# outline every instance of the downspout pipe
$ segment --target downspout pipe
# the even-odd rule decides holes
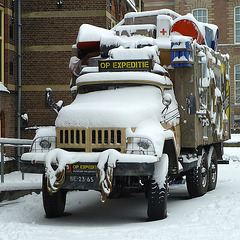
[[[17,0],[18,2],[18,22],[17,20],[18,25],[18,29],[17,34],[18,34],[17,41],[17,45],[18,65],[17,69],[18,75],[18,92],[17,109],[17,138],[20,139],[21,137],[21,91],[22,87],[21,70],[22,61],[21,48],[21,32],[22,28],[21,21],[21,0]],[[18,160],[20,160],[20,148],[18,148],[17,151]]]

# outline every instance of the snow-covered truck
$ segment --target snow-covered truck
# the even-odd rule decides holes
[[[229,57],[217,51],[218,29],[215,25],[200,23],[190,14],[182,16],[170,10],[164,10],[126,14],[123,21],[113,29],[108,30],[85,24],[81,25],[69,66],[72,73],[71,88],[74,99],[72,103],[59,111],[54,127],[42,127],[38,130],[29,153],[23,154],[21,160],[22,172],[43,173],[42,187],[44,208],[47,217],[57,217],[63,215],[66,199],[66,192],[74,190],[95,190],[100,192],[102,201],[133,192],[144,192],[148,202],[147,216],[149,220],[164,219],[167,215],[167,198],[170,184],[179,179],[185,182],[190,196],[195,197],[202,196],[208,191],[215,189],[217,181],[217,164],[222,158],[222,142],[230,138]],[[47,96],[52,105],[50,92]]]

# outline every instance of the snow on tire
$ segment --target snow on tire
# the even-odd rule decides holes
[[[153,220],[159,220],[163,219],[167,217],[167,205],[168,183],[168,156],[167,154],[163,154],[161,161],[155,164],[155,171],[154,176],[149,179],[148,182],[147,190],[148,202],[148,211],[147,209],[148,220],[152,221]]]
[[[203,195],[207,192],[208,188],[208,177],[209,175],[208,168],[207,153],[204,149],[202,154],[201,159],[199,166],[193,168],[189,171],[187,172],[186,177],[187,186],[188,192],[191,197],[198,197]]]

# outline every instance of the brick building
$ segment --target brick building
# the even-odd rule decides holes
[[[69,60],[71,56],[72,44],[75,43],[79,27],[84,23],[110,29],[123,18],[124,14],[130,11],[140,11],[143,6],[143,0],[58,0],[54,1],[46,0],[0,0],[0,55],[1,59],[0,74],[0,137],[15,138],[19,137],[24,138],[33,138],[35,131],[25,130],[21,115],[26,113],[28,117],[28,126],[39,126],[54,125],[54,121],[56,117],[56,113],[50,109],[45,109],[45,89],[49,86],[53,91],[53,98],[56,102],[61,99],[68,105],[72,100],[69,86],[71,75],[68,70]]]
[[[212,24],[216,24],[219,28],[219,50],[223,53],[228,53],[230,56],[230,64],[231,94],[231,119],[232,129],[240,128],[240,0],[164,0],[160,1],[150,0],[144,0],[144,10],[153,10],[167,8],[172,10],[182,15],[184,15],[188,13],[192,13],[199,21],[207,22]]]

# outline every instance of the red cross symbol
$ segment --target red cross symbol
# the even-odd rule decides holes
[[[163,34],[161,35],[164,35],[168,32],[164,29],[163,29],[159,32]]]

